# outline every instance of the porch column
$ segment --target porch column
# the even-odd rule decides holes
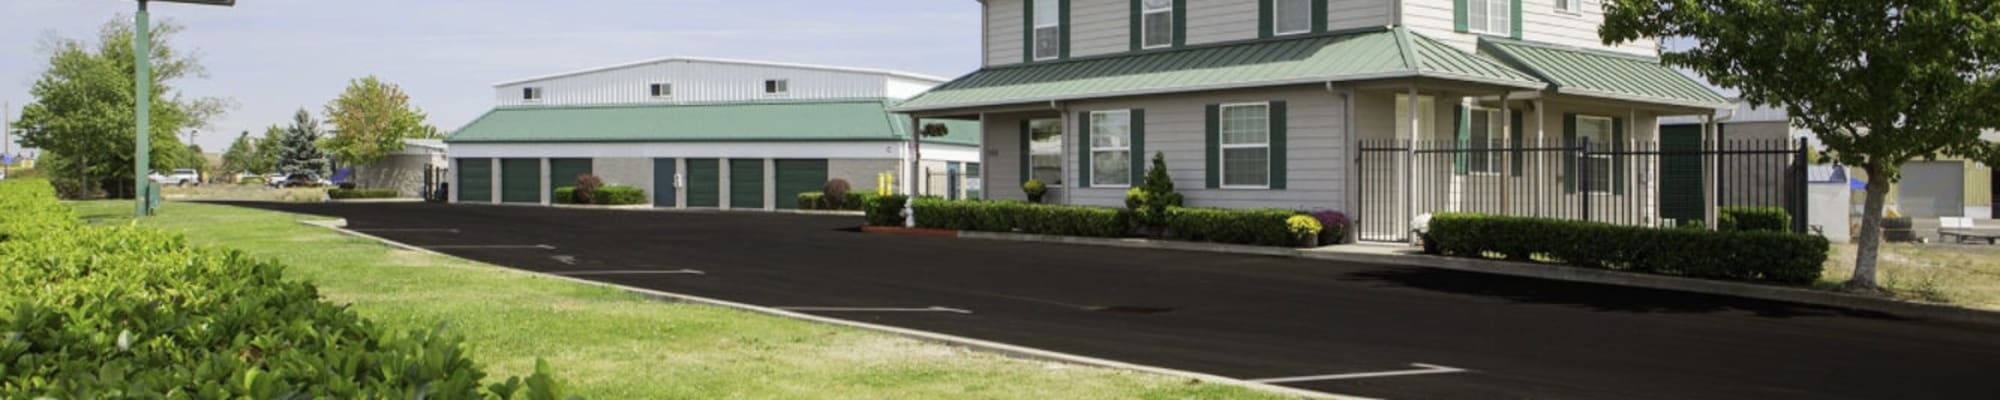
[[[1704,209],[1705,226],[1711,230],[1718,229],[1718,209],[1720,205],[1718,192],[1721,177],[1719,169],[1718,158],[1709,156],[1718,152],[1719,139],[1716,134],[1713,111],[1702,116],[1701,134],[1702,140],[1701,148],[1703,153],[1700,159],[1703,164],[1703,184],[1704,196],[1703,203],[1707,203]]]
[[[1405,223],[1410,223],[1415,221],[1417,202],[1415,195],[1416,157],[1417,138],[1421,129],[1420,106],[1417,84],[1413,81],[1409,89],[1407,98],[1410,127],[1405,159],[1404,179],[1401,179],[1405,198]],[[1415,244],[1418,239],[1412,232],[1410,241]]]
[[[1511,91],[1503,91],[1500,96],[1500,109],[1502,133],[1500,140],[1503,148],[1512,144],[1512,139],[1516,133],[1512,131],[1511,106],[1509,102]],[[1512,208],[1514,187],[1512,170],[1507,170],[1500,173],[1500,208],[1503,214],[1516,214]],[[1509,151],[1499,155],[1508,162],[1503,163],[1503,169],[1511,169],[1514,161],[1510,158],[1518,154],[1525,154]],[[1494,157],[1496,154],[1490,154],[1486,157]]]
[[[1544,216],[1544,209],[1548,203],[1547,194],[1550,182],[1546,173],[1547,161],[1547,152],[1539,150],[1534,152],[1535,156],[1535,170],[1533,176],[1533,208],[1532,215],[1538,217]],[[1539,149],[1546,147],[1545,132],[1546,119],[1545,114],[1546,104],[1539,96],[1531,102],[1535,112],[1535,142],[1533,146]]]

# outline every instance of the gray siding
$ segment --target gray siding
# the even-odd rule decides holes
[[[1327,23],[1329,31],[1361,28],[1386,26],[1394,23],[1393,13],[1395,1],[1391,0],[1329,0],[1327,7],[1328,16]]]
[[[1217,1],[1187,1],[1186,19],[1187,23],[1185,37],[1187,45],[1253,39],[1258,38],[1259,22],[1259,2],[1255,0],[1221,0]]]
[[[1059,118],[1055,113],[1036,113],[1032,114],[988,114],[983,131],[983,141],[986,145],[983,167],[986,173],[982,177],[984,197],[988,199],[1026,201],[1026,196],[1021,187],[1024,179],[1021,173],[1021,123],[1026,119]],[[1046,203],[1061,204],[1064,191],[1063,187],[1050,187],[1044,199]],[[1065,152],[1073,152],[1069,145],[1064,145]]]
[[[617,185],[637,187],[644,190],[649,201],[657,192],[653,187],[653,160],[649,158],[624,158],[594,158],[592,172],[597,176],[607,185]]]
[[[1020,63],[1025,58],[1023,39],[1025,32],[1023,24],[1023,2],[1028,0],[986,0],[985,5],[986,30],[985,34],[986,48],[986,64],[990,66]]]
[[[828,161],[828,179],[844,179],[848,181],[852,192],[874,192],[877,187],[877,175],[884,172],[898,172],[903,168],[903,164],[897,159],[833,159]]]
[[[397,154],[385,157],[373,163],[355,169],[354,181],[359,187],[368,188],[395,189],[401,197],[421,197],[425,168],[430,165],[431,155],[419,155]]]
[[[1131,0],[1071,0],[1071,57],[1078,57],[1125,52],[1130,50],[1130,16]]]

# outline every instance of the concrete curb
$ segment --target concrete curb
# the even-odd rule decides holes
[[[545,207],[579,209],[613,210],[655,212],[702,213],[743,213],[748,214],[755,213],[778,214],[821,215],[836,216],[865,216],[865,212],[861,211],[798,210],[794,209],[731,209],[709,208],[661,208],[646,204],[610,206],[563,204],[516,203],[464,203],[445,203],[454,206],[493,206],[516,207]]]
[[[1994,326],[2000,326],[2000,313],[1945,305],[1906,302],[1888,299],[1799,288],[1688,278],[1566,266],[1413,254],[1379,254],[1309,251],[1286,248],[1139,239],[1117,239],[968,231],[960,233],[959,238],[1186,251],[1272,256],[1438,269],[1563,281],[1645,288],[1788,302],[1872,312],[1908,318]]]
[[[649,204],[617,205],[602,205],[580,204],[552,204],[548,207],[570,209],[583,209],[606,210],[641,210],[653,208],[653,206]]]
[[[699,304],[722,307],[811,322],[873,331],[926,342],[940,344],[1017,358],[1090,366],[1162,375],[1238,387],[1307,399],[1372,400],[1369,398],[1320,392],[1190,371],[1164,368],[1071,354],[939,333],[813,315],[705,297],[674,293],[504,267],[498,267],[503,271],[621,290],[661,301]],[[298,220],[302,224],[321,227],[346,235],[374,240],[391,247],[445,257],[457,257],[348,229],[346,219],[327,220]]]
[[[420,198],[386,198],[364,199],[333,199],[329,198],[324,201],[326,203],[352,203],[359,204],[382,203],[421,203],[426,201]]]

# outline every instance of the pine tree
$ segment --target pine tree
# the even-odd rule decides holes
[[[318,146],[317,142],[321,135],[318,121],[314,120],[311,114],[302,108],[296,113],[292,126],[286,130],[278,160],[278,170],[286,175],[301,173],[315,174],[320,177],[326,177],[330,173],[327,157]]]

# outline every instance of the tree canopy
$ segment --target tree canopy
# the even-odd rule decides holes
[[[1661,37],[1684,37],[1694,41],[1692,48],[1662,52],[1666,64],[1688,68],[1717,85],[1741,91],[1742,98],[1756,106],[1779,106],[1788,112],[1794,124],[1812,130],[1828,149],[1827,155],[1842,164],[1863,169],[1869,177],[1856,273],[1849,287],[1874,289],[1874,265],[1881,235],[1879,227],[1889,186],[1899,179],[1899,167],[1907,161],[1947,155],[1996,162],[1997,145],[1980,139],[1981,132],[2000,128],[2000,0],[1608,0],[1600,35],[1607,44]]]
[[[328,121],[334,128],[334,135],[323,143],[334,159],[343,165],[362,165],[370,163],[404,148],[404,139],[420,137],[434,131],[425,124],[426,114],[410,104],[410,98],[397,85],[383,82],[373,75],[351,81],[345,92],[324,107]]]

